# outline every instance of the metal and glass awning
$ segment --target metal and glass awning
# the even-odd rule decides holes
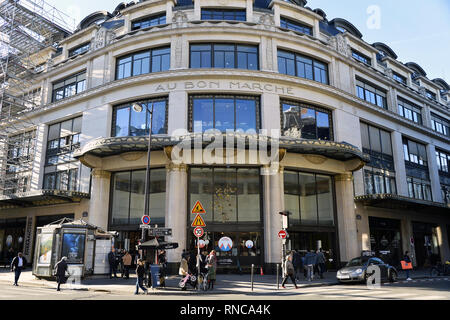
[[[423,200],[406,197],[393,194],[375,194],[369,195],[359,196],[355,197],[355,202],[363,204],[365,206],[387,209],[401,210],[405,210],[424,213],[431,214],[450,214],[450,204],[441,203]]]
[[[22,208],[29,207],[43,206],[50,205],[72,203],[77,203],[84,199],[89,199],[90,195],[86,193],[74,191],[54,190],[37,190],[28,192],[9,195],[0,196],[0,209]]]
[[[234,138],[234,146],[240,145],[245,146],[246,150],[251,146],[259,145],[267,146],[268,149],[274,147],[285,150],[292,153],[320,155],[329,158],[342,161],[357,159],[364,163],[370,162],[369,156],[354,146],[345,142],[339,142],[320,140],[311,140],[286,137],[281,137],[277,140],[269,137],[255,134],[251,135],[235,133],[222,134],[224,148],[228,142]],[[90,141],[74,152],[74,157],[79,158],[89,155],[101,158],[117,155],[128,152],[144,151],[148,151],[148,136],[142,136],[136,137],[122,137],[100,138]],[[210,144],[218,136],[200,133],[176,137],[164,135],[152,135],[151,151],[163,150],[167,147],[172,147],[180,143],[191,143],[192,148],[196,147],[200,145],[204,148]]]

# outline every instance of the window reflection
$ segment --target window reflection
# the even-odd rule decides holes
[[[113,136],[117,137],[124,136],[142,136],[149,135],[150,113],[153,109],[152,126],[152,134],[163,134],[167,133],[167,98],[150,100],[141,103],[144,107],[143,112],[136,112],[131,108],[131,104],[115,107],[113,121]],[[148,111],[144,108],[146,107]]]
[[[122,79],[127,77],[156,72],[165,71],[170,69],[170,47],[165,47],[161,48],[151,49],[122,57],[117,59],[116,72],[116,79]]]
[[[292,213],[289,219],[290,225],[319,225],[334,226],[334,203],[332,181],[330,176],[290,171],[284,171],[284,193],[285,209]]]
[[[190,168],[190,208],[192,208],[199,199],[207,212],[203,217],[207,221],[221,223],[261,222],[260,203],[260,181],[259,170],[254,168]],[[191,223],[194,216],[190,215]]]
[[[258,47],[251,45],[221,44],[191,44],[190,49],[190,68],[232,68],[254,70],[259,70],[258,59]]]
[[[330,124],[331,112],[319,111],[314,107],[301,105],[288,102],[282,102],[282,110],[283,114],[282,121],[283,135],[288,136],[305,139],[332,140],[332,133],[330,129]]]
[[[134,171],[118,172],[113,175],[113,185],[111,223],[113,225],[135,225],[139,224],[144,211],[145,197],[145,180],[146,170],[138,170]],[[163,167],[162,169],[152,169],[150,172],[149,214],[151,218],[151,223],[163,226],[165,222],[165,209],[166,177],[166,171]]]
[[[190,107],[192,111],[190,113],[191,119],[190,124],[192,132],[204,132],[210,129],[216,129],[225,132],[228,130],[252,133],[256,133],[259,128],[259,100],[255,97],[217,96],[208,97],[202,96],[192,96],[190,100]]]

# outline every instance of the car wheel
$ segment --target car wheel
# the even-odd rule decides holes
[[[389,282],[391,282],[392,283],[397,281],[397,273],[393,271],[391,273],[390,271]]]
[[[439,276],[439,270],[436,268],[432,268],[431,273],[431,277],[435,277]]]

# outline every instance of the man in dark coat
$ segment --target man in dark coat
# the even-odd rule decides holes
[[[55,273],[57,281],[57,291],[60,291],[60,287],[61,283],[65,283],[66,279],[65,280],[66,271],[68,270],[68,266],[66,261],[67,259],[67,257],[62,257],[62,258],[55,266]]]
[[[11,264],[11,271],[14,271],[15,273],[15,278],[14,285],[17,286],[18,286],[18,281],[21,273],[23,269],[24,269],[27,262],[25,258],[24,256],[23,258],[22,252],[19,252],[18,254],[13,260]]]
[[[114,273],[114,277],[117,278],[117,262],[115,250],[113,247],[108,255],[108,260],[110,268],[110,280],[113,276]]]
[[[294,267],[295,272],[294,273],[295,278],[300,281],[300,275],[302,271],[303,267],[302,258],[299,252],[294,250],[293,252],[293,256],[292,263]]]

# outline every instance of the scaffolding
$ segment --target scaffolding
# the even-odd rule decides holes
[[[75,21],[43,0],[0,0],[0,171],[0,195],[10,195],[29,191],[31,184],[31,175],[35,153],[37,136],[36,131],[37,125],[30,119],[29,113],[41,107],[42,94],[41,83],[36,82],[36,76],[45,70],[49,60],[56,49],[57,44],[75,30]]]

